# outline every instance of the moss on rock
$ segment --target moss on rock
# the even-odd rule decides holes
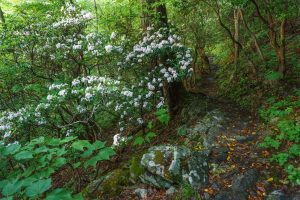
[[[155,156],[153,160],[156,164],[158,164],[163,165],[164,163],[164,155],[162,151],[160,151],[158,150],[154,152]]]
[[[129,181],[129,170],[123,169],[116,169],[108,174],[106,176],[94,181],[87,186],[87,188],[83,190],[83,192],[85,197],[93,198],[104,199],[108,196],[112,197],[118,195],[120,192],[122,188],[120,187],[128,185]]]
[[[139,157],[133,157],[130,161],[129,169],[131,181],[132,179],[134,182],[138,180],[139,176],[144,172],[144,168],[140,163],[141,158]]]
[[[107,176],[101,184],[103,193],[106,194],[108,193],[114,196],[115,195],[117,195],[120,191],[120,186],[123,186],[128,184],[129,180],[129,174],[127,170],[120,169],[116,169],[116,170],[112,172],[108,175]]]

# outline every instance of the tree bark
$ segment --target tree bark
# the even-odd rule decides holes
[[[234,37],[235,41],[236,41],[239,42],[240,23],[240,18],[239,11],[240,10],[236,9],[234,11]],[[240,46],[235,42],[234,45],[234,64],[236,68],[238,64],[238,62],[240,51]]]
[[[93,0],[95,12],[96,20],[96,31],[98,32],[99,19],[98,14],[98,8],[96,0]]]
[[[142,9],[141,20],[141,27],[142,27],[144,31],[146,31],[148,27],[152,26],[153,15],[153,11],[151,7],[154,2],[153,0],[141,0]]]
[[[280,31],[280,51],[279,55],[280,61],[280,65],[278,69],[278,71],[284,75],[286,74],[286,43],[286,24],[287,20],[285,19],[281,22]]]
[[[196,50],[197,53],[201,60],[203,67],[204,70],[210,70],[210,63],[208,58],[206,54],[205,53],[204,47],[202,47],[199,45],[197,45]]]
[[[259,44],[257,40],[256,34],[251,31],[244,17],[243,11],[241,10],[239,10],[240,12],[239,11],[241,19],[244,25],[244,26],[249,33],[254,43],[256,49],[259,55],[264,62],[265,60],[265,58],[263,54]]]
[[[4,14],[0,5],[0,19],[2,23],[4,28],[6,28],[6,24]]]
[[[143,8],[142,13],[141,25],[144,31],[150,26],[154,26],[155,29],[166,28],[168,28],[168,19],[166,5],[159,0],[141,0]],[[170,116],[173,117],[177,113],[179,106],[180,98],[182,90],[183,87],[182,82],[178,82],[168,83],[166,80],[163,85],[163,89],[162,90],[165,101],[167,105]],[[166,65],[166,57],[160,57],[154,62],[159,63]]]
[[[286,25],[287,21],[288,20],[284,19],[280,22],[280,28],[279,37],[280,43],[278,43],[276,28],[276,22],[273,17],[270,10],[267,10],[267,19],[263,17],[263,16],[257,3],[256,0],[250,0],[253,4],[255,6],[256,12],[258,16],[264,24],[268,27],[269,31],[268,36],[269,34],[269,40],[271,45],[274,49],[278,60],[279,65],[276,70],[281,73],[282,73],[283,77],[285,76],[287,70],[286,63],[286,44],[285,40],[286,30]]]

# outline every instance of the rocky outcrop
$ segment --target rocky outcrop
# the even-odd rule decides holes
[[[100,178],[100,179],[95,180],[88,185],[83,192],[83,194],[87,199],[98,197],[105,197],[106,195],[113,196],[118,195],[122,188],[122,186],[127,185],[129,181],[129,173],[127,170],[123,169],[116,169],[105,176]]]
[[[224,132],[225,128],[226,121],[224,113],[217,109],[208,113],[192,127],[188,129],[188,142],[193,143],[198,143],[202,144],[204,148],[209,149],[217,145],[216,142],[217,137],[223,132]]]
[[[293,194],[288,195],[286,194],[281,190],[276,190],[272,192],[267,196],[266,200],[299,200],[300,198],[300,191],[297,192]]]
[[[165,145],[161,145],[150,148],[147,153],[144,154],[141,160],[141,164],[144,168],[145,172],[139,176],[143,183],[151,185],[159,188],[163,188],[167,189],[175,185],[179,185],[183,183],[187,183],[194,187],[200,187],[205,185],[208,181],[208,151],[193,151],[186,147],[182,146]]]
[[[246,200],[248,195],[247,192],[248,189],[254,186],[258,179],[258,171],[255,169],[251,169],[242,174],[234,176],[233,180],[232,181],[232,185],[231,190],[227,191],[223,191],[218,194],[215,198],[214,200],[226,200],[224,199],[233,200]]]

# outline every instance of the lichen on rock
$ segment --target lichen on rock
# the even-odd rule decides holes
[[[145,168],[145,172],[140,176],[141,182],[160,188],[168,188],[174,185],[179,185],[186,181],[193,187],[197,187],[202,186],[206,184],[208,180],[208,166],[207,162],[208,158],[208,151],[194,151],[186,147],[182,146],[165,145],[161,145],[150,148],[147,153],[144,154],[141,160],[141,165]]]

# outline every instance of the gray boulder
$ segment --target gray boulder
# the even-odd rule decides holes
[[[189,129],[188,130],[188,141],[197,142],[201,142],[206,149],[216,146],[216,142],[217,136],[218,136],[225,130],[225,126],[226,122],[224,113],[217,109],[207,113],[197,124]]]
[[[144,168],[145,172],[139,176],[143,183],[154,186],[160,188],[170,188],[171,186],[180,184],[185,182],[189,184],[194,187],[204,186],[208,181],[208,151],[193,151],[186,147],[182,146],[164,145],[159,146],[155,146],[149,149],[147,153],[144,154],[141,160],[141,164]]]
[[[227,192],[222,192],[215,197],[214,200],[247,200],[247,194],[245,193],[237,192],[233,191],[229,191]]]
[[[247,190],[253,186],[255,186],[254,185],[258,179],[258,171],[255,169],[250,169],[250,170],[244,173],[245,174],[238,175],[233,178],[231,190],[227,191],[223,191],[218,194],[214,199],[215,200],[246,200],[248,195]]]
[[[276,190],[272,192],[267,196],[267,198],[265,199],[270,200],[287,200],[287,198],[284,192],[280,190]]]
[[[134,192],[139,198],[140,199],[146,199],[147,198],[148,190],[146,189],[140,188],[136,188],[138,189],[134,190]]]
[[[235,176],[232,182],[232,190],[237,192],[241,192],[245,191],[253,186],[254,186],[258,179],[258,175],[259,175],[257,170],[255,169],[250,169],[250,170],[241,175],[239,175]]]

